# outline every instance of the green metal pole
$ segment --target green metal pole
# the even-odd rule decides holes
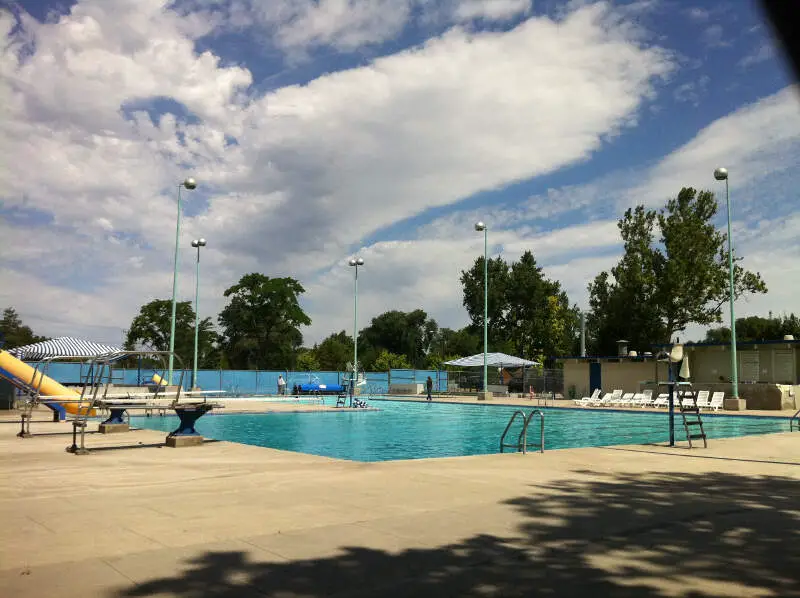
[[[354,290],[354,332],[353,336],[354,346],[353,373],[352,389],[350,399],[350,407],[352,407],[352,402],[357,380],[358,363],[357,358],[358,353],[357,348],[357,332],[358,296],[358,264],[355,265]]]
[[[725,180],[726,187],[727,222],[728,244],[729,280],[731,331],[731,349],[732,391],[732,399],[739,399],[738,386],[738,369],[736,332],[734,282],[734,266],[732,248],[731,219],[732,220],[730,199],[729,198],[729,184],[727,176]]]
[[[483,391],[485,394],[488,390],[488,368],[487,363],[488,341],[488,227],[484,227],[484,315],[484,352],[483,375]]]
[[[197,388],[198,357],[199,325],[199,287],[200,265],[200,250],[201,246],[198,244],[197,248],[196,273],[195,313],[194,348],[193,378],[192,376],[192,388]]]
[[[173,372],[174,360],[173,356],[175,341],[176,309],[176,299],[178,276],[179,245],[181,216],[181,185],[178,186],[177,210],[176,237],[174,263],[172,297],[170,331],[168,384],[173,384]]]

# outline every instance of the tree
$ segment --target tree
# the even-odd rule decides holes
[[[532,252],[526,251],[517,262],[509,264],[499,257],[489,261],[488,320],[488,331],[490,350],[511,353],[540,361],[554,356],[573,352],[578,336],[578,308],[570,307],[567,295],[562,289],[559,282],[547,279],[537,264]],[[478,339],[478,350],[482,349],[482,336],[484,305],[483,257],[478,257],[470,270],[462,272],[463,303],[472,322],[469,329]]]
[[[388,371],[392,369],[409,369],[412,367],[405,355],[397,354],[381,349],[372,365],[372,371]]]
[[[232,367],[244,369],[294,369],[297,349],[303,344],[300,326],[310,325],[311,321],[299,304],[298,297],[306,291],[295,278],[271,278],[259,273],[251,273],[243,276],[238,283],[227,289],[224,294],[230,301],[220,314],[218,320],[224,331],[224,347]]]
[[[449,328],[441,328],[432,343],[429,355],[434,355],[448,356],[441,361],[447,361],[455,358],[473,355],[481,350],[482,337],[475,332],[471,326],[469,326],[456,331]]]
[[[36,335],[29,326],[24,325],[16,310],[12,307],[4,308],[0,322],[0,341],[5,342],[5,347],[10,348],[18,347],[47,340],[49,340],[45,337]]]
[[[507,293],[510,275],[509,265],[500,257],[488,260],[488,282],[487,307],[488,335],[490,344],[494,346],[506,340],[507,318],[509,307]],[[482,335],[484,316],[484,257],[480,256],[475,261],[472,267],[466,271],[462,271],[460,279],[462,285],[463,299],[463,305],[467,312],[474,330],[480,330],[481,340]]]
[[[171,300],[156,299],[142,306],[130,325],[126,335],[125,346],[126,350],[134,350],[143,346],[156,351],[168,351],[171,319]],[[187,370],[193,366],[195,313],[189,300],[176,303],[175,336],[174,350],[180,359],[176,364],[181,363]],[[219,335],[214,331],[211,318],[205,318],[199,322],[198,345],[198,368],[215,368],[219,366],[220,358],[218,348]]]
[[[353,343],[352,338],[343,331],[329,335],[314,349],[315,356],[318,361],[320,369],[326,371],[345,371],[347,363],[351,363],[353,358]]]
[[[628,340],[631,347],[643,349],[664,338],[664,329],[655,306],[659,291],[657,276],[659,258],[657,250],[653,249],[656,213],[638,206],[634,209],[628,209],[618,224],[625,252],[619,262],[608,272],[601,272],[589,286],[591,312],[587,319],[588,341],[594,354],[603,355],[615,355],[617,350],[616,340]]]
[[[609,274],[603,271],[589,286],[593,328],[597,352],[613,351],[614,342],[622,338],[630,341],[632,346],[644,349],[656,342],[669,342],[673,335],[693,323],[706,325],[721,321],[721,310],[729,300],[726,236],[712,224],[718,208],[714,193],[707,191],[698,192],[692,188],[682,188],[677,197],[670,199],[658,213],[640,206],[627,210],[619,225],[624,245],[624,255]],[[734,268],[734,293],[737,298],[746,294],[766,292],[766,287],[759,274],[746,271],[737,263]],[[654,243],[655,223],[660,231],[659,244]]]
[[[531,252],[527,250],[519,260],[511,265],[506,300],[508,304],[506,336],[511,343],[515,354],[526,358],[543,362],[556,356],[572,353],[578,335],[579,315],[576,307],[570,307],[567,294],[562,290],[559,282],[546,278]]]
[[[737,341],[781,340],[785,335],[792,335],[796,338],[800,338],[800,318],[793,313],[787,316],[776,317],[771,312],[767,318],[754,316],[736,319]],[[729,327],[720,327],[711,329],[706,332],[705,342],[730,343],[731,336]]]
[[[366,369],[375,369],[374,362],[384,349],[390,353],[405,356],[411,367],[424,368],[426,361],[426,357],[432,346],[438,330],[438,326],[434,319],[429,319],[425,311],[418,309],[411,312],[405,312],[394,310],[386,312],[372,319],[370,325],[361,331],[359,341],[359,356]]]
[[[298,371],[318,371],[321,369],[320,364],[313,349],[300,348],[297,354],[295,369]]]

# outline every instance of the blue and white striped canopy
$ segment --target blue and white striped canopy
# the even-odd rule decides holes
[[[535,366],[542,365],[538,362],[532,361],[502,353],[487,353],[486,359],[487,365],[494,366],[516,367],[527,366]],[[483,366],[484,362],[484,354],[480,353],[475,355],[444,362],[448,365],[467,367],[472,367]]]
[[[93,357],[117,353],[121,351],[120,347],[116,347],[70,337],[59,337],[53,339],[7,350],[8,352],[19,359],[27,361],[35,361],[51,357]]]

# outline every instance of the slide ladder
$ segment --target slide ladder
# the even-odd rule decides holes
[[[522,410],[517,410],[512,414],[506,427],[500,439],[500,452],[503,453],[506,448],[516,449],[517,452],[527,453],[528,446],[538,449],[543,453],[545,449],[545,435],[544,430],[545,416],[542,411],[535,409],[526,416]],[[540,442],[537,444],[528,444],[527,439],[527,432],[531,421],[536,414],[540,419]],[[513,424],[518,416],[522,418],[522,429],[517,438],[517,442],[512,444],[506,443],[506,438]]]
[[[707,437],[705,433],[699,408],[697,405],[697,391],[691,389],[682,391],[680,398],[680,411],[682,418],[684,428],[690,449],[694,447],[692,441],[702,439],[705,448],[707,448]],[[685,401],[688,397],[689,405],[687,406]]]

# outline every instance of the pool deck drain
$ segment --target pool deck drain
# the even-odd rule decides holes
[[[63,451],[72,438],[67,424],[35,422],[33,439],[16,439],[17,420],[0,415],[0,513],[4,538],[0,548],[0,595],[16,597],[233,596],[527,596],[548,593],[555,596],[800,596],[800,551],[795,550],[800,512],[800,432],[710,441],[710,449],[633,446],[563,450],[525,455],[514,454],[369,463],[358,463],[226,442],[214,442],[179,450],[161,448],[165,433],[143,430],[111,436],[91,435],[86,444],[94,453],[79,457]]]

